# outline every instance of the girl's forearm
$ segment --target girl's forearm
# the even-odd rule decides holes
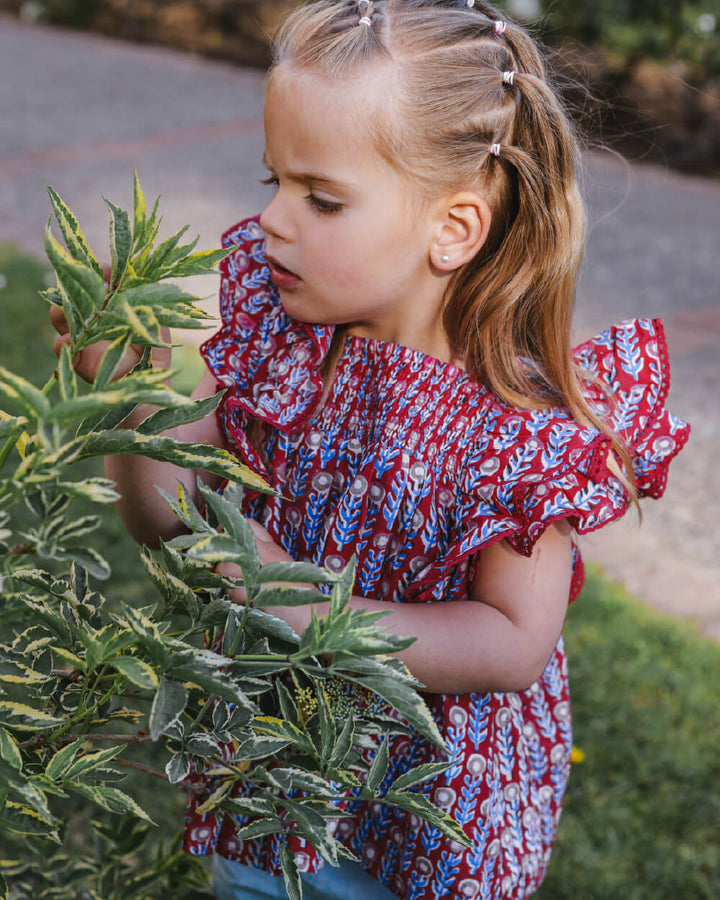
[[[161,539],[167,540],[185,530],[156,488],[160,487],[172,495],[176,495],[178,482],[184,484],[194,501],[198,500],[197,477],[199,473],[208,486],[215,489],[220,480],[215,476],[137,455],[106,456],[105,467],[107,476],[114,481],[121,496],[116,505],[123,522],[130,533],[139,542],[155,548]],[[214,414],[199,421],[168,430],[162,435],[183,441],[221,447],[226,445],[217,419]],[[133,430],[151,414],[156,411],[151,405],[139,405],[120,427]],[[214,395],[218,389],[214,378],[207,372],[193,393],[194,400]]]
[[[415,637],[417,641],[397,655],[430,693],[498,692],[526,690],[542,673],[560,634],[562,622],[539,635],[514,623],[498,610],[482,602],[466,601],[391,604],[354,595],[349,604],[355,609],[390,612],[383,624],[387,630],[402,637]],[[299,633],[310,623],[310,606],[272,608],[271,612],[286,621]],[[327,602],[319,602],[313,606],[317,615],[322,616],[327,610]]]
[[[184,531],[183,527],[157,489],[161,487],[172,495],[176,494],[178,481],[182,482],[194,498],[196,491],[196,472],[134,454],[105,457],[105,469],[107,477],[114,481],[120,498],[116,503],[117,510],[126,528],[135,540],[151,547],[157,547],[160,539],[167,540]],[[155,411],[156,407],[141,405],[122,423],[121,428],[133,430]],[[163,436],[178,437],[172,430]]]

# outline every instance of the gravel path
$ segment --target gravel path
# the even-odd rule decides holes
[[[140,47],[86,34],[24,24],[0,15],[0,241],[10,241],[30,251],[42,252],[42,231],[50,211],[43,183],[51,183],[76,213],[94,247],[106,244],[107,218],[100,192],[127,209],[131,204],[133,167],[137,167],[148,199],[162,193],[167,231],[186,223],[202,235],[201,248],[213,247],[227,225],[262,208],[268,189],[261,186],[263,74],[156,48]],[[641,527],[634,516],[582,540],[585,555],[657,609],[695,620],[703,631],[720,640],[720,480],[710,466],[720,447],[720,246],[720,182],[671,174],[656,166],[631,166],[608,155],[586,157],[585,183],[592,224],[586,265],[580,286],[576,332],[582,340],[614,321],[638,315],[663,317],[673,363],[670,409],[693,424],[691,442],[675,463],[664,501],[645,503]],[[193,287],[200,295],[216,293],[215,279],[204,279]]]

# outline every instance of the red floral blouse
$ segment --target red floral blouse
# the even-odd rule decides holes
[[[245,512],[259,520],[292,557],[340,570],[357,555],[356,593],[393,602],[450,602],[468,597],[482,548],[502,538],[525,556],[550,523],[565,517],[578,533],[586,533],[620,517],[629,505],[625,489],[606,465],[611,441],[602,433],[577,423],[564,408],[525,410],[506,405],[460,369],[402,345],[346,336],[327,401],[319,408],[323,389],[320,366],[330,346],[333,328],[300,324],[285,313],[270,280],[264,256],[264,235],[255,218],[239,224],[224,236],[224,246],[241,245],[222,265],[221,328],[201,349],[208,365],[227,392],[219,410],[222,427],[237,455],[269,479],[278,497],[248,495]],[[360,857],[364,867],[403,900],[450,898],[522,898],[538,887],[548,863],[569,771],[571,724],[566,661],[561,638],[541,678],[523,693],[426,695],[455,764],[425,788],[432,800],[458,820],[474,843],[471,849],[462,848],[410,813],[376,804],[355,804],[355,818],[338,821],[335,835]],[[670,379],[666,346],[660,321],[638,320],[618,324],[576,350],[575,359],[595,381],[587,396],[631,450],[639,496],[659,497],[664,490],[668,463],[686,442],[690,428],[663,409]],[[245,820],[228,814],[198,814],[190,798],[184,848],[194,854],[215,853],[278,873],[278,848],[272,839],[239,841],[233,827]],[[414,765],[435,759],[437,751],[418,735],[394,739],[388,781]],[[319,862],[311,847],[297,839],[293,846],[300,871],[315,871]],[[264,461],[245,438],[249,419],[264,421]],[[582,566],[575,552],[572,597],[582,586]]]

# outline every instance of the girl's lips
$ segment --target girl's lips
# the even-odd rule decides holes
[[[296,274],[280,265],[276,260],[271,257],[267,257],[268,265],[270,269],[271,279],[276,287],[280,289],[289,289],[295,287],[300,284],[301,280]]]

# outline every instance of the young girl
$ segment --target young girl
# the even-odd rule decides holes
[[[582,566],[572,537],[618,518],[638,495],[661,496],[669,461],[687,440],[688,427],[663,410],[669,370],[662,327],[655,321],[625,322],[571,353],[569,338],[576,279],[584,242],[584,216],[576,179],[577,144],[532,39],[481,0],[322,0],[293,13],[279,34],[265,102],[265,162],[276,194],[259,219],[244,221],[224,235],[225,246],[240,246],[222,265],[222,328],[201,348],[209,368],[195,396],[226,389],[218,417],[177,430],[177,436],[229,447],[277,488],[277,497],[251,495],[243,502],[266,562],[291,557],[340,569],[357,556],[356,608],[392,608],[388,629],[418,639],[401,657],[421,682],[448,745],[454,766],[427,788],[433,800],[459,821],[474,844],[469,850],[447,840],[412,814],[375,804],[358,806],[336,834],[362,863],[321,868],[309,846],[292,845],[310,897],[525,898],[537,889],[548,863],[569,770],[572,725],[561,631],[567,606],[582,584]],[[185,848],[195,854],[217,853],[216,891],[223,898],[284,897],[273,840],[238,841],[232,815],[198,814],[190,801]],[[152,544],[177,532],[178,525],[152,485],[173,489],[177,477],[195,492],[194,474],[137,457],[108,459],[108,470],[122,488],[121,512],[135,537]],[[394,773],[436,757],[424,739],[401,736],[390,749]],[[273,610],[300,631],[310,619],[308,607]],[[89,357],[78,363],[91,378],[96,362]]]

